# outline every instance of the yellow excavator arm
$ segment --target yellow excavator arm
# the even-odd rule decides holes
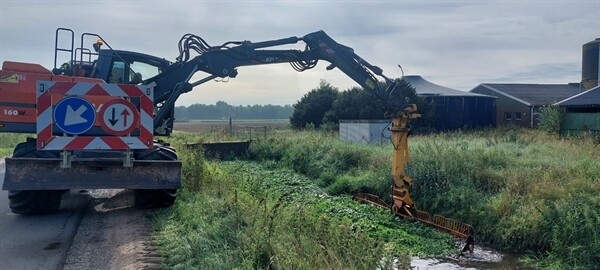
[[[399,112],[391,116],[391,135],[390,139],[393,146],[392,167],[392,174],[393,182],[391,188],[392,205],[390,205],[373,194],[361,193],[357,194],[352,197],[356,200],[389,209],[397,216],[418,221],[427,225],[440,229],[460,238],[466,239],[465,247],[461,251],[473,250],[474,241],[473,234],[474,231],[471,225],[438,215],[431,215],[424,211],[418,210],[411,198],[409,190],[412,186],[413,182],[412,178],[406,174],[405,169],[406,164],[410,161],[410,156],[408,144],[408,138],[410,131],[409,120],[421,117],[417,110],[416,104],[410,104]]]

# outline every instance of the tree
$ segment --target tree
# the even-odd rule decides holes
[[[543,130],[550,134],[558,134],[560,130],[560,125],[563,118],[564,114],[563,110],[558,106],[545,106],[541,107],[540,111],[538,127]]]
[[[176,107],[175,108],[175,112],[174,112],[176,121],[177,120],[188,120],[188,116],[187,107],[183,106],[178,106]]]
[[[339,120],[348,119],[361,119],[366,120],[379,119],[383,119],[386,113],[394,113],[403,108],[405,104],[413,103],[417,105],[418,111],[422,114],[421,118],[411,121],[411,125],[415,128],[423,129],[427,129],[432,127],[434,116],[433,106],[416,94],[416,90],[405,80],[399,80],[394,90],[389,97],[383,97],[383,100],[379,98],[373,93],[358,87],[354,87],[346,91],[341,92],[332,106],[331,110],[325,114],[325,121],[338,124]],[[387,83],[380,83],[380,89],[387,89]]]
[[[339,95],[339,90],[331,85],[323,79],[318,88],[312,90],[301,98],[297,103],[293,105],[294,111],[289,120],[294,128],[305,128],[308,123],[312,124],[316,129],[322,124],[325,113],[331,109],[332,105]]]
[[[383,119],[387,107],[378,100],[371,94],[358,87],[354,87],[352,88],[341,92],[333,104],[331,110],[326,113],[324,121],[330,123],[339,123],[339,120],[360,119]]]

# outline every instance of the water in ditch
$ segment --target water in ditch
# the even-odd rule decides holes
[[[458,270],[475,269],[498,270],[512,269],[531,270],[531,268],[526,267],[519,262],[517,255],[504,253],[488,248],[479,246],[475,246],[474,252],[470,255],[467,251],[464,256],[457,256],[440,259],[418,258],[413,258],[411,262],[411,269],[420,270]]]

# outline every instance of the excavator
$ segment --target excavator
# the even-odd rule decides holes
[[[246,40],[226,42],[214,47],[197,35],[187,33],[178,41],[179,53],[174,62],[158,57],[131,51],[115,50],[101,36],[91,33],[82,33],[79,47],[75,47],[75,32],[67,28],[58,28],[55,34],[54,67],[51,71],[38,64],[5,61],[0,72],[0,132],[36,134],[36,138],[29,138],[15,147],[12,157],[6,158],[6,173],[2,189],[9,191],[10,209],[17,214],[40,214],[54,212],[59,208],[62,192],[71,189],[101,189],[116,188],[134,190],[134,205],[141,208],[156,207],[168,207],[174,203],[177,189],[181,187],[181,166],[174,149],[153,136],[169,136],[173,130],[175,101],[182,95],[211,80],[236,78],[237,67],[283,63],[288,63],[298,72],[314,68],[320,59],[330,63],[326,70],[339,69],[356,82],[364,89],[389,105],[390,111],[393,152],[392,166],[391,205],[371,194],[356,194],[355,199],[389,209],[396,215],[441,229],[462,238],[472,237],[473,228],[468,224],[417,210],[409,192],[413,182],[403,169],[409,160],[408,142],[409,121],[420,116],[415,105],[393,97],[398,80],[386,77],[381,68],[371,64],[355,53],[353,49],[337,42],[323,31],[318,31],[302,36],[256,42]],[[303,43],[304,49],[272,49],[272,47]],[[200,71],[206,75],[200,80],[192,81],[192,76]],[[85,46],[85,40],[95,39],[91,46]],[[58,57],[67,58],[60,66]]]

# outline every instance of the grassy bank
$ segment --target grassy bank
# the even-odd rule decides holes
[[[358,204],[347,197],[330,196],[309,177],[296,173],[290,169],[278,167],[270,161],[262,164],[246,161],[236,161],[220,163],[206,163],[200,154],[184,150],[179,153],[184,162],[184,186],[175,206],[160,213],[156,220],[156,238],[165,257],[164,265],[165,269],[245,269],[268,268],[299,269],[365,269],[398,267],[403,270],[410,262],[410,255],[446,255],[455,248],[451,239],[435,230],[416,224],[398,221],[383,210]]]
[[[23,142],[26,140],[26,134],[3,133],[2,133],[0,133],[0,157],[10,156],[13,152],[14,148],[18,143]]]
[[[416,180],[412,195],[419,208],[451,217],[473,224],[476,229],[478,239],[492,246],[528,255],[529,263],[541,268],[556,269],[572,268],[577,269],[588,269],[600,266],[600,185],[600,147],[592,141],[580,140],[564,141],[533,130],[504,129],[469,133],[454,133],[410,138],[412,160],[407,172]],[[353,194],[359,191],[368,191],[385,198],[389,191],[390,146],[365,146],[340,142],[334,134],[304,132],[296,134],[287,134],[271,140],[255,143],[252,148],[252,157],[257,160],[276,162],[282,166],[308,176],[331,194]]]

